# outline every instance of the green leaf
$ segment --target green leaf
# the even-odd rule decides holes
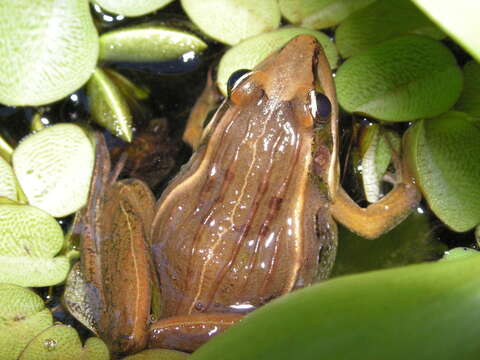
[[[183,55],[201,52],[207,48],[207,44],[198,37],[191,33],[157,24],[143,24],[141,25],[128,27],[115,30],[102,34],[100,38],[100,59],[106,61],[145,62],[157,62],[177,59]]]
[[[1,240],[0,255],[0,282],[7,282],[25,286],[48,286],[58,284],[65,279],[69,269],[69,261],[64,257],[54,257],[61,249],[63,245],[63,232],[56,220],[42,210],[26,205],[17,205],[1,204],[0,209],[0,236]]]
[[[472,60],[465,65],[463,69],[464,84],[462,92],[460,97],[458,101],[455,106],[455,110],[461,111],[473,116],[480,117],[480,64]]]
[[[289,27],[256,36],[246,40],[228,50],[224,55],[220,61],[217,74],[217,84],[223,94],[227,95],[227,81],[231,74],[237,70],[242,69],[252,69],[259,63],[272,53],[279,49],[296,36],[303,34],[309,34],[315,36],[324,49],[328,60],[332,68],[336,67],[338,60],[338,56],[335,46],[328,36],[322,32],[301,28]]]
[[[185,360],[189,358],[189,354],[177,351],[172,350],[160,349],[148,349],[134,355],[128,356],[123,360]]]
[[[319,29],[327,28],[339,24],[352,13],[366,6],[376,0],[279,0],[280,10],[282,14],[289,22],[310,28]]]
[[[37,334],[46,328],[52,325],[53,321],[50,311],[46,308],[42,299],[31,290],[16,285],[0,283],[0,358],[4,360],[17,360],[20,353],[30,340]]]
[[[132,141],[132,115],[126,100],[121,92],[114,83],[102,69],[97,68],[87,84],[87,93],[89,100],[90,108],[92,116],[95,122],[109,130],[114,135],[128,142]]]
[[[480,223],[480,188],[478,181],[480,170],[480,163],[477,158],[480,153],[480,129],[467,114],[451,111],[436,118],[420,121],[407,131],[406,138],[407,143],[405,148],[410,167],[414,171],[416,180],[431,209],[444,223],[456,231],[467,231]]]
[[[76,211],[86,203],[94,161],[94,152],[92,144],[86,134],[79,126],[72,124],[58,124],[46,128],[34,134],[27,137],[18,145],[13,154],[12,160],[15,173],[20,184],[27,197],[30,204],[42,209],[56,217],[63,217]]]
[[[104,342],[100,338],[96,337],[91,337],[86,340],[80,359],[81,360],[110,360],[110,353],[108,348]]]
[[[142,1],[134,0],[94,0],[96,3],[106,10],[113,13],[124,15],[130,17],[142,16],[149,13],[159,9],[165,6],[174,0],[140,0]]]
[[[0,135],[0,156],[5,160],[9,162],[11,161],[11,156],[13,152],[13,149],[11,145]]]
[[[8,198],[12,200],[17,200],[17,188],[16,179],[12,168],[8,162],[1,157],[0,158],[0,196]]]
[[[387,40],[401,35],[414,34],[429,36],[435,39],[442,39],[446,35],[432,22],[409,0],[379,0],[374,2],[370,5],[354,13],[339,25],[335,33],[336,44],[341,55],[346,58],[359,53],[380,43]]]
[[[462,247],[458,247],[453,249],[452,249],[445,252],[444,257],[440,260],[449,260],[447,261],[462,259],[466,257],[475,256],[476,256],[480,255],[480,252],[474,249]]]
[[[480,63],[480,38],[478,32],[478,15],[480,12],[480,2],[468,0],[458,0],[454,1],[444,0],[414,0],[412,1],[446,32],[450,36],[466,50]]]
[[[368,202],[373,203],[378,201],[382,195],[380,187],[384,176],[391,161],[392,155],[392,147],[398,154],[400,151],[400,138],[395,132],[384,129],[376,124],[372,124],[364,129],[364,133],[361,139],[361,174],[365,197]]]
[[[0,103],[8,105],[39,105],[49,103],[60,99],[82,86],[89,78],[96,64],[98,53],[98,37],[90,14],[87,0],[44,0],[40,1],[22,0],[0,2],[0,79]]]
[[[430,117],[438,115],[448,110],[456,101],[459,97],[462,85],[462,74],[452,53],[442,44],[435,40],[421,36],[408,35],[386,41],[349,59],[341,65],[335,77],[339,103],[346,111],[358,113],[386,121],[409,121],[425,117]]]
[[[107,360],[110,358],[108,350],[105,344],[99,346],[98,339],[95,343],[87,342],[85,348],[82,347],[81,341],[75,329],[69,326],[58,324],[60,325],[54,325],[46,329],[36,336],[25,348],[18,359],[21,360],[81,360],[85,354],[81,354],[88,350],[88,359],[95,360]],[[87,350],[87,346],[92,348]]]
[[[453,358],[473,360],[478,358],[478,339],[480,335],[480,328],[474,325],[479,322],[478,299],[480,295],[480,256],[473,256],[462,260],[422,264],[337,278],[297,291],[273,301],[248,315],[224,333],[214,338],[191,355],[190,360],[243,360],[247,359],[266,360],[300,359],[304,360],[329,359],[341,360],[352,359],[365,360],[378,359],[401,360],[412,358],[422,360],[449,360]]]
[[[275,29],[279,26],[281,17],[279,8],[276,0],[264,0],[260,1],[254,0],[181,0],[182,7],[193,22],[205,33],[214,39],[229,45],[233,45],[249,37]]]
[[[339,243],[336,262],[333,268],[332,276],[337,276],[373,270],[384,269],[423,262],[440,257],[446,249],[446,246],[441,243],[434,237],[430,227],[427,215],[419,212],[414,212],[405,220],[391,231],[374,240],[367,240],[362,238],[343,227],[339,227]]]

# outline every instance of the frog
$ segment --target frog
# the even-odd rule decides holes
[[[111,175],[107,148],[101,137],[97,137],[96,162],[88,204],[79,217],[82,257],[79,265],[84,292],[84,317],[115,353],[132,353],[147,347],[168,348],[191,352],[257,308],[280,296],[328,278],[334,263],[337,245],[337,221],[365,238],[375,238],[391,229],[407,217],[420,201],[420,194],[405,162],[398,162],[396,172],[398,179],[393,189],[381,200],[365,208],[358,206],[340,184],[338,124],[339,111],[332,74],[325,53],[314,36],[298,35],[250,71],[242,73],[232,84],[227,97],[195,143],[198,147],[188,162],[168,185],[155,205],[147,186],[136,179],[116,180],[118,170]],[[150,303],[159,293],[161,301],[154,320],[150,319]]]

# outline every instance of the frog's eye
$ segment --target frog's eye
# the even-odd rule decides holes
[[[241,69],[232,73],[229,78],[227,82],[227,89],[229,97],[230,95],[230,94],[235,85],[243,78],[246,74],[251,72],[251,70],[245,69]]]
[[[314,116],[320,118],[327,118],[330,116],[332,109],[331,103],[328,97],[320,92],[316,92],[315,94],[316,102],[316,110]]]

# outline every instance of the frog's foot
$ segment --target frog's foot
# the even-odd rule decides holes
[[[406,165],[403,165],[400,180],[390,192],[381,200],[364,208],[359,207],[350,197],[341,186],[336,195],[335,201],[331,205],[332,214],[335,219],[352,231],[365,238],[370,239],[376,238],[392,229],[406,218],[418,205],[421,199],[421,195]]]
[[[191,146],[194,151],[197,150],[201,142],[204,131],[204,124],[208,117],[209,112],[217,106],[221,99],[221,95],[217,89],[213,79],[213,68],[210,68],[207,77],[205,88],[195,103],[189,115],[182,139],[186,143]]]
[[[164,348],[192,352],[208,341],[210,338],[223,331],[242,318],[242,314],[211,313],[209,314],[200,314],[171,317],[157,321],[151,325],[148,346],[150,348]]]

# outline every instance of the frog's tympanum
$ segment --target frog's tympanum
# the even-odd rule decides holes
[[[376,237],[403,220],[419,201],[419,194],[404,166],[397,170],[398,184],[380,201],[364,209],[356,206],[339,184],[338,145],[338,108],[332,76],[324,52],[313,36],[301,35],[237,80],[231,89],[229,96],[206,128],[197,151],[168,186],[153,211],[152,198],[147,187],[137,180],[111,181],[108,187],[109,167],[105,166],[106,150],[102,142],[97,145],[97,163],[88,206],[83,213],[81,269],[86,290],[85,297],[94,327],[115,353],[133,352],[146,347],[164,347],[192,351],[212,336],[240,319],[245,314],[275,298],[328,276],[334,261],[337,239],[335,219],[366,238]],[[150,275],[158,276],[161,310],[159,321],[149,321],[151,299],[158,291]]]

